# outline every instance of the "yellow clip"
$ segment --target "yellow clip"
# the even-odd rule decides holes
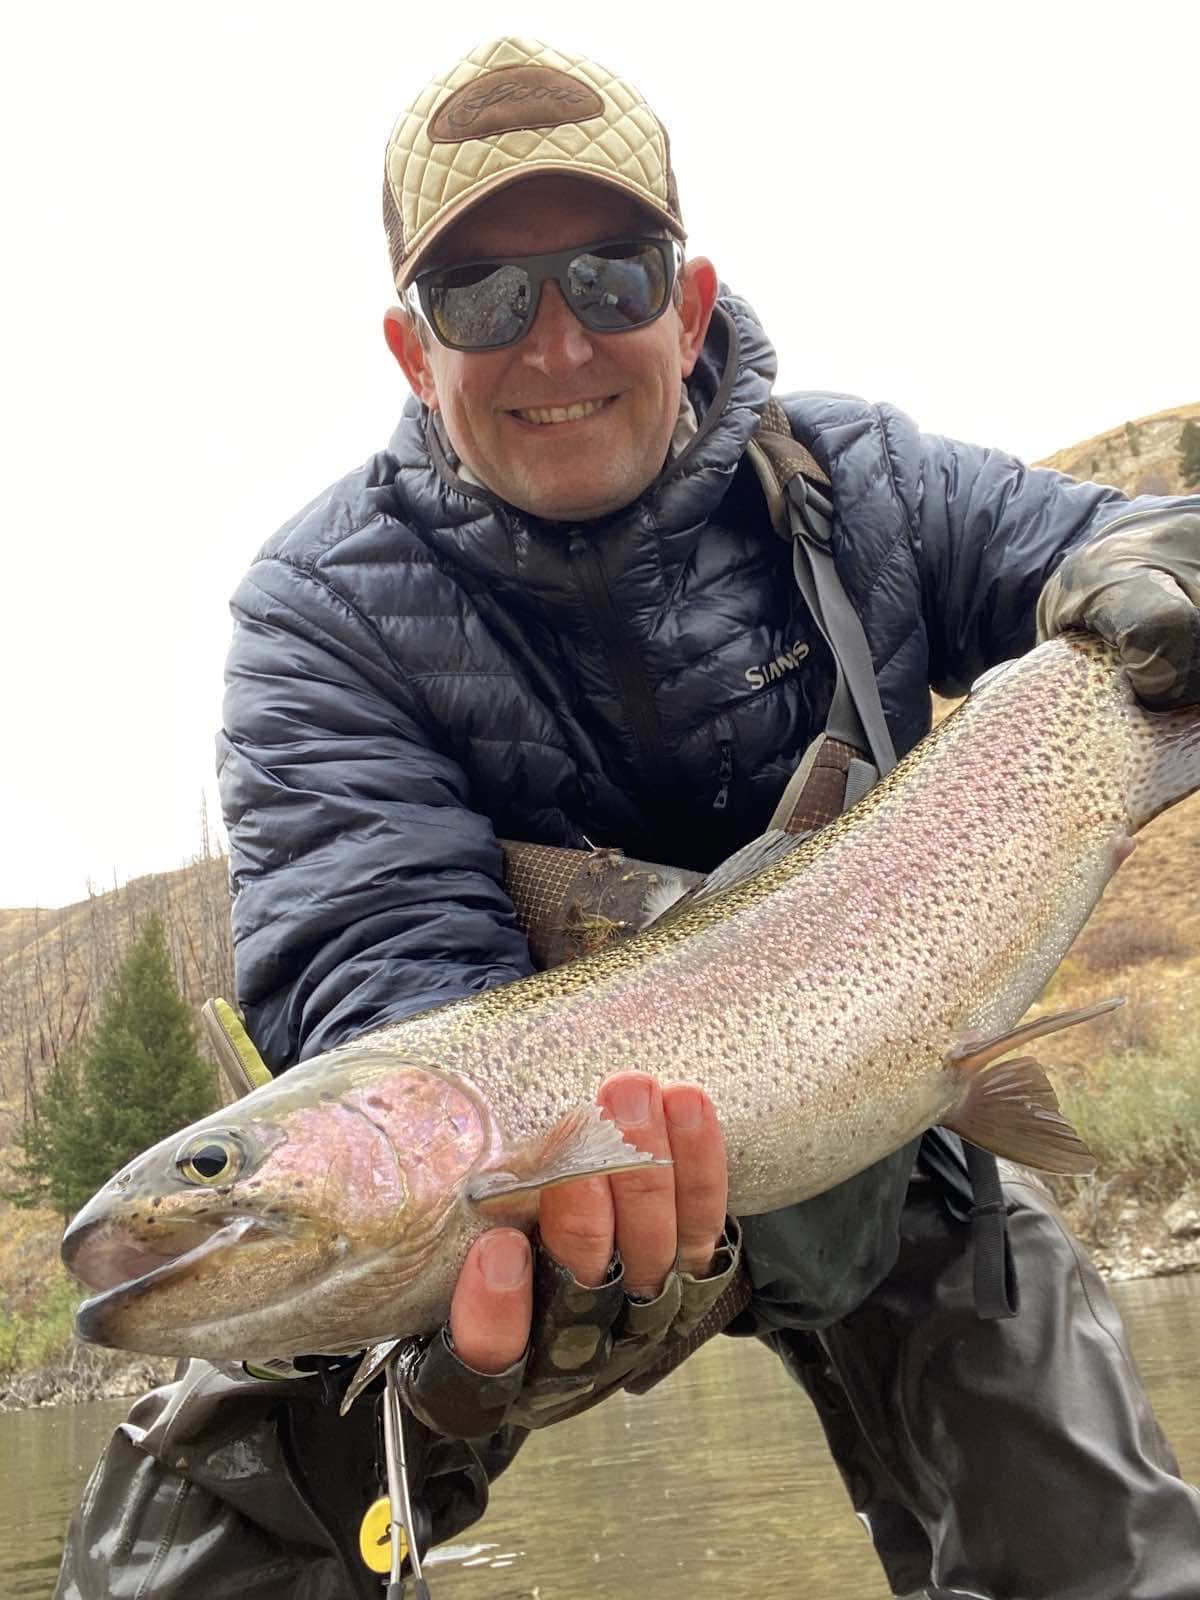
[[[364,1515],[359,1530],[360,1554],[366,1566],[373,1572],[390,1574],[392,1561],[390,1504],[387,1498],[380,1498],[371,1504]],[[402,1559],[407,1554],[407,1542],[402,1527],[398,1532]]]
[[[201,1020],[207,1037],[215,1052],[224,1075],[238,1097],[273,1080],[272,1074],[257,1050],[237,1013],[224,999],[218,997],[205,1002],[201,1010]]]

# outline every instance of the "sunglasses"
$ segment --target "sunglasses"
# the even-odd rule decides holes
[[[550,278],[557,284],[566,304],[585,327],[594,332],[611,333],[647,326],[663,314],[669,304],[683,253],[674,239],[636,238],[589,245],[552,253],[521,256],[437,268],[417,276],[405,295],[410,310],[419,311],[443,346],[462,352],[497,350],[516,343],[528,333],[536,315],[544,283]]]

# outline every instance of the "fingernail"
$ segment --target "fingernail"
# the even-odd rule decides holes
[[[623,1127],[632,1127],[645,1122],[649,1115],[651,1100],[651,1086],[646,1080],[637,1078],[620,1079],[608,1087],[606,1094],[607,1102],[615,1120]]]
[[[481,1243],[479,1252],[480,1268],[484,1279],[490,1288],[505,1290],[517,1287],[524,1281],[528,1268],[529,1252],[523,1236],[510,1231],[491,1231]]]
[[[693,1130],[701,1124],[703,1116],[703,1100],[699,1091],[691,1088],[684,1089],[675,1087],[666,1102],[666,1112],[668,1123],[682,1130]]]

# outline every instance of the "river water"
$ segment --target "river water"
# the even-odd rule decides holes
[[[762,1600],[813,1594],[845,1600],[886,1600],[888,1592],[864,1532],[851,1512],[809,1404],[767,1352],[749,1341],[716,1340],[646,1398],[616,1397],[573,1422],[533,1436],[510,1474],[496,1482],[488,1516],[457,1545],[435,1552],[429,1575],[436,1600],[623,1600],[639,1590],[660,1600],[751,1594]],[[124,1401],[0,1414],[0,1595],[6,1600],[47,1600],[53,1589],[64,1526],[100,1450],[128,1405]],[[1115,1285],[1114,1291],[1157,1412],[1188,1478],[1200,1483],[1200,1275]]]

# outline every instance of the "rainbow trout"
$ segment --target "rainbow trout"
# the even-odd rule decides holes
[[[694,892],[633,938],[588,957],[391,1024],[295,1069],[139,1156],[102,1189],[72,1223],[63,1244],[66,1264],[95,1294],[78,1313],[83,1338],[135,1350],[233,1361],[351,1350],[438,1326],[468,1246],[490,1225],[531,1225],[542,1186],[645,1161],[593,1107],[595,1091],[608,1073],[630,1067],[701,1085],[713,1099],[727,1139],[733,1213],[760,1213],[829,1189],[939,1122],[986,1148],[1052,1172],[1083,1172],[1092,1164],[1036,1061],[1019,1052],[1030,1039],[1095,1014],[1113,1002],[1019,1026],[1146,821],[1200,786],[1200,709],[1158,715],[1142,709],[1106,648],[1078,635],[1053,641],[993,674],[852,811],[807,841],[771,833],[737,854]]]

